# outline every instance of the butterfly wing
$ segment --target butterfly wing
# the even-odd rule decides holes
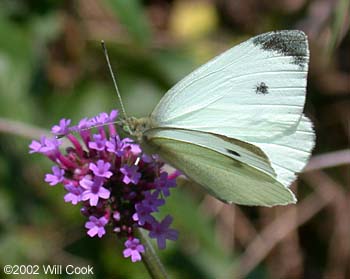
[[[147,148],[160,155],[162,159],[168,162],[176,168],[180,170],[189,178],[206,188],[208,192],[217,198],[225,202],[246,205],[260,205],[264,206],[283,205],[297,202],[293,193],[270,175],[255,168],[232,157],[206,147],[176,139],[184,135],[171,135],[171,129],[167,134],[154,131],[152,134],[145,134]],[[191,137],[191,131],[187,131],[186,135]],[[247,150],[248,155],[252,151],[253,150]],[[197,133],[193,138],[199,137]]]
[[[204,131],[236,138],[244,141],[261,142],[283,134],[286,130],[296,128],[301,117],[305,100],[307,71],[308,67],[309,53],[306,35],[300,31],[277,31],[263,34],[250,39],[216,57],[190,74],[178,83],[166,93],[151,115],[151,120],[154,127],[170,127]]]
[[[279,31],[259,35],[227,51],[196,70],[169,90],[152,113],[151,118],[153,127],[185,129],[211,133],[239,140],[255,146],[267,156],[275,173],[275,179],[287,188],[307,163],[315,141],[314,132],[311,123],[302,113],[305,100],[309,53],[306,35],[300,31]]]

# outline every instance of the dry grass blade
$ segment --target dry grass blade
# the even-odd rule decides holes
[[[17,135],[28,139],[39,138],[43,135],[48,136],[52,136],[47,130],[41,129],[36,127],[19,121],[11,120],[4,118],[0,118],[0,132],[6,133],[8,134]]]
[[[341,150],[313,156],[303,172],[307,172],[319,169],[335,167],[341,165],[350,164],[350,149],[345,149],[347,150]]]
[[[334,226],[334,230],[330,240],[329,246],[328,261],[325,274],[325,278],[336,278],[343,279],[347,278],[346,271],[348,266],[348,262],[350,258],[350,241],[349,237],[350,233],[350,220],[348,215],[350,211],[349,194],[348,197],[343,193],[339,193],[333,203],[331,209],[331,213],[334,218],[333,222]]]
[[[245,246],[253,239],[257,236],[257,232],[251,221],[247,218],[243,212],[239,207],[232,205],[227,205],[220,201],[219,201],[210,195],[206,195],[206,196],[200,206],[200,210],[206,215],[212,218],[218,219],[218,232],[224,239],[228,239],[232,241],[235,239],[238,241],[239,245]]]
[[[291,232],[306,222],[319,212],[322,209],[333,201],[337,197],[341,187],[327,175],[324,172],[316,171],[303,176],[303,179],[307,181],[315,190],[314,193],[298,204],[297,209],[298,215],[295,223],[293,220],[294,209],[290,208],[283,214],[274,221],[269,224],[248,246],[240,259],[240,266],[238,272],[239,277],[243,277],[250,273],[269,253],[273,248]]]
[[[328,47],[328,52],[332,54],[349,29],[349,18],[350,2],[347,0],[339,0],[338,2],[337,0],[337,5],[334,12],[334,17],[332,27],[331,38]]]
[[[302,278],[303,270],[303,257],[302,248],[300,247],[298,230],[292,230],[277,246],[269,255],[266,260],[266,265],[268,269],[269,275],[274,278]],[[292,219],[291,217],[290,222],[295,224],[297,219],[297,207],[293,206],[294,207],[276,207],[271,210],[264,210],[263,213],[267,216],[263,218],[266,220],[273,220],[274,217],[277,218],[282,215],[289,210],[291,213]],[[294,183],[293,187],[293,191],[296,193],[297,187],[294,187],[298,183]],[[269,223],[265,224],[268,225]]]

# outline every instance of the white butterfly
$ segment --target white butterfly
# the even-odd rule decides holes
[[[128,118],[125,122],[133,135],[138,138],[146,151],[159,154],[161,158],[184,173],[192,180],[205,187],[207,191],[224,202],[248,205],[258,205],[269,206],[295,203],[296,199],[289,187],[306,164],[314,147],[315,137],[310,120],[302,114],[305,101],[309,53],[306,35],[300,31],[292,30],[265,33],[250,39],[216,57],[187,76],[166,93],[149,117],[141,119]]]

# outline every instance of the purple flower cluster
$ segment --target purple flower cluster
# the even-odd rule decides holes
[[[102,113],[90,119],[86,118],[82,119],[77,126],[70,126],[71,120],[67,119],[62,119],[59,124],[52,127],[52,133],[57,136],[65,135],[72,145],[64,153],[60,151],[61,139],[41,137],[40,141],[34,141],[29,145],[31,153],[42,153],[55,163],[50,174],[46,174],[45,180],[49,185],[54,186],[61,183],[66,191],[64,201],[72,204],[81,206],[81,213],[88,218],[85,227],[90,237],[101,237],[106,234],[106,229],[109,228],[121,238],[126,239],[123,253],[124,257],[130,257],[133,262],[140,261],[145,248],[135,236],[135,228],[140,227],[149,231],[149,237],[156,239],[159,249],[164,249],[166,245],[166,240],[176,240],[178,235],[176,230],[169,228],[173,218],[167,215],[162,221],[158,221],[152,214],[158,211],[160,206],[165,205],[165,198],[170,195],[169,189],[176,186],[177,171],[171,175],[162,170],[163,163],[154,155],[150,156],[143,154],[140,146],[128,138],[121,139],[117,133],[116,127],[113,123],[119,114],[114,109],[110,114]],[[97,127],[98,133],[92,134],[91,127]],[[78,133],[83,141],[77,138]]]

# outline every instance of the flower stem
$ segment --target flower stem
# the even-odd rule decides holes
[[[166,272],[164,267],[156,253],[152,244],[149,238],[145,233],[146,232],[142,229],[138,228],[137,233],[141,240],[141,242],[144,246],[145,247],[145,251],[142,255],[143,262],[149,273],[152,279],[169,279],[169,277]]]

